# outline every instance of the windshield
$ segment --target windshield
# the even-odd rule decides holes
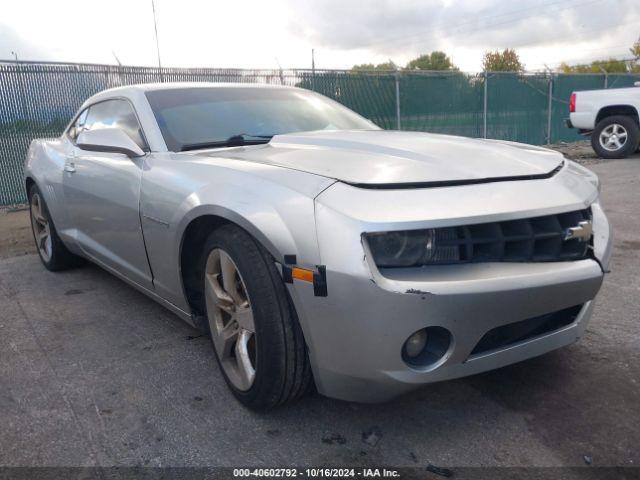
[[[196,87],[149,91],[146,95],[169,150],[176,151],[198,148],[244,144],[266,143],[271,136],[286,133],[317,130],[378,129],[374,124],[347,108],[321,95],[306,90],[289,88],[221,87]],[[237,143],[238,137],[253,140],[245,143]],[[235,143],[228,141],[235,138]]]

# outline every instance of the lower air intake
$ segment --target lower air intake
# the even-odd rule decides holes
[[[583,305],[577,305],[559,311],[497,327],[486,333],[471,352],[471,356],[506,347],[557,330],[574,322]]]

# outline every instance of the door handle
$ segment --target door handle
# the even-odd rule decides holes
[[[73,173],[76,171],[74,163],[66,163],[64,166],[64,171],[66,172]]]

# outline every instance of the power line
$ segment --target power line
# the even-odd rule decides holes
[[[606,25],[596,27],[586,30],[582,30],[579,32],[569,32],[569,33],[549,38],[548,37],[541,41],[529,42],[516,45],[512,45],[512,48],[519,48],[542,45],[548,44],[560,39],[569,38],[575,39],[576,38],[581,38],[584,34],[593,32],[594,31],[601,30],[605,28],[610,28]],[[638,25],[638,20],[634,20],[626,22],[620,23],[609,26],[614,28],[623,26],[631,24]]]
[[[566,0],[560,0],[536,5],[522,9],[514,10],[500,14],[483,16],[473,20],[469,20],[465,22],[458,22],[447,31],[448,32],[454,31],[465,25],[471,25],[478,22],[478,20],[483,20],[516,14],[535,9],[566,3]],[[415,33],[402,36],[396,38],[412,38],[421,36],[424,32],[415,32]],[[446,25],[440,25],[435,28],[436,31],[441,31],[448,26]]]
[[[449,36],[455,36],[455,32],[459,30],[461,26],[476,24],[483,20],[521,13],[527,11],[556,5],[566,3],[565,1],[554,1],[547,3],[539,4],[534,6],[508,12],[498,15],[486,16],[465,22],[456,22],[456,24],[451,26],[446,25],[441,25],[435,28],[435,32],[441,32]],[[496,24],[492,23],[479,28],[476,27],[470,30],[464,29],[457,33],[466,33],[483,30]],[[423,35],[423,32],[416,32],[416,33],[400,36],[396,39],[406,39],[419,37]],[[515,21],[519,21],[527,17],[518,17],[505,21],[508,23]],[[432,38],[434,37],[433,33],[427,38]],[[500,25],[504,22],[499,22],[498,25]],[[594,2],[598,0],[590,0]]]
[[[433,30],[425,39],[436,39],[435,33],[441,32],[446,38],[475,33],[495,27],[521,21],[531,17],[527,15],[500,22],[487,24],[481,27],[466,29],[459,31],[459,27],[464,25],[473,24],[474,21],[459,23],[445,30],[448,25],[444,25]],[[405,40],[422,36],[423,32],[415,32],[417,33],[399,36],[394,39],[381,40],[369,43],[369,45],[389,45],[400,46],[404,44],[397,41],[411,43]],[[566,4],[566,0],[562,1],[555,1],[526,8],[510,12],[509,15],[556,5],[561,4]],[[596,3],[602,3],[603,0],[585,0],[553,10],[555,13],[585,5]],[[495,18],[497,15],[486,17],[480,17],[475,22],[488,18]]]
[[[160,78],[161,82],[163,82],[161,59],[159,45],[157,25],[156,17],[155,4],[154,0],[151,0],[153,17],[154,25],[155,36],[157,55]]]
[[[494,27],[524,20],[531,16],[527,15],[526,16],[515,18],[502,22],[487,24],[481,27],[456,32],[455,30],[463,25],[475,23],[472,21],[459,23],[453,29],[453,33],[450,31],[446,33],[446,37],[454,37],[461,34],[471,34]],[[565,1],[554,1],[513,11],[486,17],[480,17],[480,20],[516,14],[535,9],[552,6],[565,3]],[[586,0],[588,1],[579,2],[554,10],[555,13],[578,7],[600,2],[603,0]],[[529,47],[549,43],[549,39],[545,38],[544,40],[536,42],[530,42],[513,46],[511,48],[521,48],[527,46]],[[607,28],[606,26],[601,26],[582,31],[577,35],[582,36],[586,33]],[[398,40],[413,38],[422,34],[420,33],[416,33],[398,37]],[[637,21],[630,21],[611,26],[618,27],[632,23],[637,25]],[[374,42],[373,45],[380,44],[394,44],[394,41],[385,41],[381,40],[378,42]],[[575,33],[553,37],[559,39],[574,36],[575,38]],[[433,31],[428,38],[436,38]],[[608,51],[617,47],[607,47]],[[436,32],[443,28],[441,27],[434,32]],[[558,65],[563,62],[557,62]]]

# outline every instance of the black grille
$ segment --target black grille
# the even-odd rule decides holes
[[[428,263],[433,264],[442,264],[472,262],[544,262],[586,259],[592,239],[585,241],[574,239],[565,240],[567,229],[578,226],[579,222],[587,220],[591,221],[591,209],[587,209],[552,215],[508,221],[488,223],[446,228],[435,229],[437,253]]]
[[[493,329],[486,333],[471,352],[471,356],[497,349],[506,347],[559,329],[572,323],[580,312],[582,305],[575,306],[544,315],[501,326]]]

